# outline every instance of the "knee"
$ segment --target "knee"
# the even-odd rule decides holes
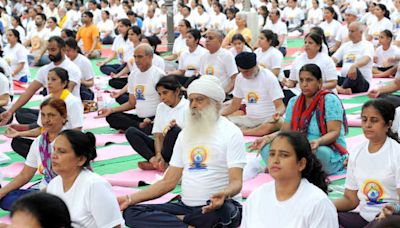
[[[111,114],[106,117],[106,121],[111,125],[112,124],[116,121],[118,121],[118,117],[117,113],[113,113]]]
[[[135,127],[130,127],[125,131],[125,135],[129,142],[130,139],[134,139],[139,135],[140,131]]]
[[[138,221],[139,214],[140,215],[143,211],[144,209],[140,206],[138,205],[134,205],[136,206],[130,206],[126,209],[123,212],[123,217],[125,221],[125,225],[129,227],[135,227],[137,226],[136,221]]]

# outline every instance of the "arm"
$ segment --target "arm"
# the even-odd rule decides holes
[[[69,81],[68,85],[68,89],[71,93],[76,85],[76,83],[72,81]]]
[[[30,167],[26,165],[24,165],[23,170],[8,184],[0,189],[0,198],[2,198],[7,194],[12,191],[18,189],[29,182],[31,180],[35,173],[37,169],[35,168]]]
[[[44,41],[43,47],[41,48],[39,57],[42,57],[47,50],[48,45],[48,41],[46,41],[48,40]]]
[[[357,196],[357,190],[353,190],[345,189],[344,195],[343,197],[339,199],[334,201],[334,204],[338,212],[344,212],[352,210],[356,208],[359,204],[359,200]]]
[[[274,68],[276,69],[271,69],[271,71],[277,78],[279,76],[281,69],[282,68]]]
[[[117,55],[116,51],[112,51],[112,53],[105,59],[104,60],[97,63],[95,64],[98,66],[102,66],[113,60]]]
[[[335,142],[340,135],[340,133],[342,122],[337,120],[333,120],[335,121],[328,121],[327,124],[327,130],[328,132],[324,135],[323,135],[319,138],[310,142],[312,149],[315,150],[319,147],[317,146],[329,145]]]
[[[26,38],[25,42],[22,44],[26,47],[29,47],[31,44],[31,40],[27,38]]]
[[[282,45],[283,44],[286,37],[286,34],[281,34],[282,35],[279,35],[278,39],[279,41],[279,45],[275,48],[279,49]]]
[[[163,145],[164,137],[162,133],[155,133],[155,138],[154,136],[155,141],[154,142],[155,152],[155,156],[161,156],[161,151],[163,147]]]
[[[290,79],[286,80],[286,85],[285,83],[286,87],[290,88],[294,88],[296,86],[297,82]]]
[[[233,98],[231,103],[224,111],[223,109],[222,115],[225,116],[231,115],[233,113],[238,110],[239,110],[239,109],[241,105],[242,98],[234,97]]]
[[[114,75],[115,78],[118,78],[124,75],[128,75],[129,71],[129,68],[127,64],[121,71]],[[114,73],[111,73],[111,77],[112,75]]]
[[[147,189],[143,190],[127,196],[118,197],[118,201],[120,205],[121,209],[125,209],[127,206],[132,205],[138,204],[138,203],[154,199],[164,195],[174,189],[177,184],[181,179],[182,175],[183,168],[181,168],[170,166],[167,170],[165,175],[162,180],[158,181],[154,184],[150,185]]]
[[[18,131],[8,128],[5,133],[7,137],[15,138],[16,137],[37,137],[39,136],[41,132],[41,128],[39,127],[36,128],[24,131]]]
[[[171,61],[177,60],[178,59],[178,55],[174,54],[164,57],[164,60]]]
[[[82,78],[81,83],[81,84],[85,86],[86,87],[92,87],[94,84],[94,78],[92,78],[88,80],[83,80]]]
[[[207,213],[217,209],[221,207],[226,199],[228,199],[236,195],[241,191],[243,179],[242,180],[243,170],[244,169],[236,167],[232,167],[234,168],[229,168],[229,183],[227,187],[221,192],[216,193],[211,196],[211,203],[208,205],[203,207],[202,209],[203,213]]]
[[[24,67],[25,62],[20,62],[19,64],[18,62],[16,69],[15,68],[14,72],[11,73],[13,77],[19,73]]]
[[[227,93],[227,94],[231,92],[232,91],[234,87],[237,74],[235,74],[231,76],[230,79],[230,80],[226,88],[225,89],[225,93]]]
[[[93,38],[93,43],[91,48],[88,53],[89,56],[96,48],[98,42],[100,42],[100,39],[98,35],[94,37]]]
[[[9,96],[10,97],[8,93],[5,94],[1,95],[0,96],[0,107],[5,106],[7,103],[8,105],[9,100]]]
[[[333,53],[337,51],[335,50],[338,50],[341,45],[341,41],[336,41],[335,45],[333,46],[335,47],[333,47],[329,50]]]
[[[323,84],[322,89],[327,89],[331,90],[335,88],[336,88],[337,82],[337,80],[331,80],[327,81],[327,82]]]
[[[98,111],[98,116],[94,118],[100,118],[108,116],[113,113],[122,112],[130,110],[135,108],[136,104],[136,99],[134,95],[133,94],[129,94],[129,101],[115,108],[108,108],[102,109]]]
[[[359,68],[364,66],[368,64],[371,59],[369,56],[365,56],[359,60],[352,65],[351,66],[349,69],[348,74],[347,72],[348,77],[354,80],[356,77],[356,70]]]
[[[12,114],[16,112],[15,111],[27,103],[35,93],[38,90],[42,87],[42,84],[39,82],[35,80],[34,80],[26,90],[12,106],[8,111],[9,112]]]
[[[185,74],[185,70],[178,70],[180,69],[173,71],[168,73],[168,74],[181,75],[183,76]]]

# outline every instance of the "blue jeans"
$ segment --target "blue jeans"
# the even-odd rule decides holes
[[[13,204],[13,203],[21,197],[25,195],[30,193],[40,191],[37,189],[25,189],[27,190],[22,189],[18,189],[10,192],[6,195],[0,200],[0,208],[7,211],[10,211]]]
[[[44,55],[38,60],[40,61],[36,62],[34,66],[42,66],[50,63],[51,62],[48,56],[49,55]],[[29,66],[33,66],[35,57],[32,55],[28,55],[28,62]]]
[[[142,204],[130,206],[123,212],[123,216],[128,227],[147,228],[147,227],[158,228],[170,227],[179,228],[185,228],[189,225],[201,228],[207,228],[216,226],[221,227],[237,227],[241,224],[242,210],[242,205],[231,199],[227,199],[220,209],[204,214],[202,212],[202,206],[192,207],[186,205],[180,201],[176,203],[154,204],[155,205],[146,204]],[[177,215],[182,215],[184,216],[183,220],[179,219]]]

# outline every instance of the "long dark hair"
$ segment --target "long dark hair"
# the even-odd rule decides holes
[[[371,100],[370,100],[363,105],[362,108],[362,112],[365,108],[372,107],[378,111],[384,120],[386,124],[390,124],[391,121],[393,123],[395,115],[396,110],[395,106],[391,103],[383,99],[379,98]],[[387,136],[400,143],[400,140],[397,133],[394,133],[389,127],[387,134]]]
[[[275,47],[279,45],[278,35],[271,30],[265,29],[267,30],[261,30],[260,33],[263,34],[266,39],[270,42],[270,46]]]
[[[336,20],[338,19],[338,16],[333,7],[328,6],[327,8],[326,6],[324,10],[328,10],[329,12],[333,14],[333,19]]]
[[[323,51],[322,50],[323,38],[319,33],[313,31],[309,33],[305,36],[304,40],[308,39],[306,38],[311,38],[313,41],[319,45],[320,45],[320,47],[318,51],[319,52]],[[328,51],[329,53],[329,48],[327,45]]]
[[[242,42],[248,47],[251,49],[250,45],[248,44],[242,34],[238,33],[237,33],[233,35],[231,39],[231,43],[232,43],[236,40],[240,40]]]
[[[289,142],[293,148],[296,154],[297,160],[299,162],[302,158],[306,158],[306,166],[301,173],[302,178],[306,178],[308,181],[316,186],[326,193],[328,193],[328,186],[329,182],[327,178],[327,174],[323,171],[321,163],[316,156],[312,151],[310,144],[306,136],[298,132],[290,131],[281,131],[274,140],[274,141],[278,138],[286,138]]]
[[[390,20],[390,12],[384,4],[383,4],[380,3],[375,6],[379,7],[383,12],[384,10],[384,17],[385,17]]]
[[[9,29],[8,31],[12,32],[13,34],[17,39],[17,43],[21,43],[20,34],[18,30],[14,29]]]

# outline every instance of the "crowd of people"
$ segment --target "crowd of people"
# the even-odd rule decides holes
[[[12,181],[0,187],[0,208],[11,211],[11,228],[31,223],[32,227],[181,227],[358,227],[387,227],[391,224],[400,224],[400,140],[398,136],[400,117],[400,96],[392,93],[400,90],[400,0],[250,0],[249,10],[244,0],[173,0],[173,27],[175,38],[171,52],[160,54],[159,45],[167,39],[167,6],[165,0],[91,0],[87,1],[67,0],[0,0],[0,125],[8,125],[4,134],[11,139],[11,147],[26,161],[22,170]],[[130,145],[144,159],[137,164],[142,171],[157,170],[164,172],[163,178],[143,190],[120,197],[114,196],[110,183],[92,171],[91,163],[97,156],[95,134],[82,132],[84,125],[84,104],[97,101],[97,118],[105,118],[110,127],[124,133]],[[371,99],[362,105],[360,117],[362,130],[366,140],[353,150],[348,149],[345,138],[349,128],[345,109],[339,96],[366,93]],[[255,178],[259,173],[269,173],[273,180],[254,190],[243,207],[240,193],[244,181]],[[328,197],[328,175],[346,175],[344,196],[332,202]],[[119,105],[103,105],[101,88],[95,88],[96,76],[106,79],[113,90],[110,95]],[[173,190],[178,185],[182,186],[179,200],[162,204],[146,204],[142,202],[158,198]],[[295,55],[288,48],[288,37],[304,39],[304,48]],[[23,108],[38,91],[44,96],[39,109]],[[247,156],[244,136],[257,136],[248,149],[257,151],[258,157]],[[26,91],[18,96],[14,96],[14,85],[26,84]],[[388,84],[373,86],[373,78],[392,78]],[[40,182],[26,188],[38,170],[42,177]],[[287,68],[284,57],[293,57],[293,61]],[[31,75],[30,67],[39,67],[37,73]],[[112,52],[104,53],[105,48],[110,48]]]

